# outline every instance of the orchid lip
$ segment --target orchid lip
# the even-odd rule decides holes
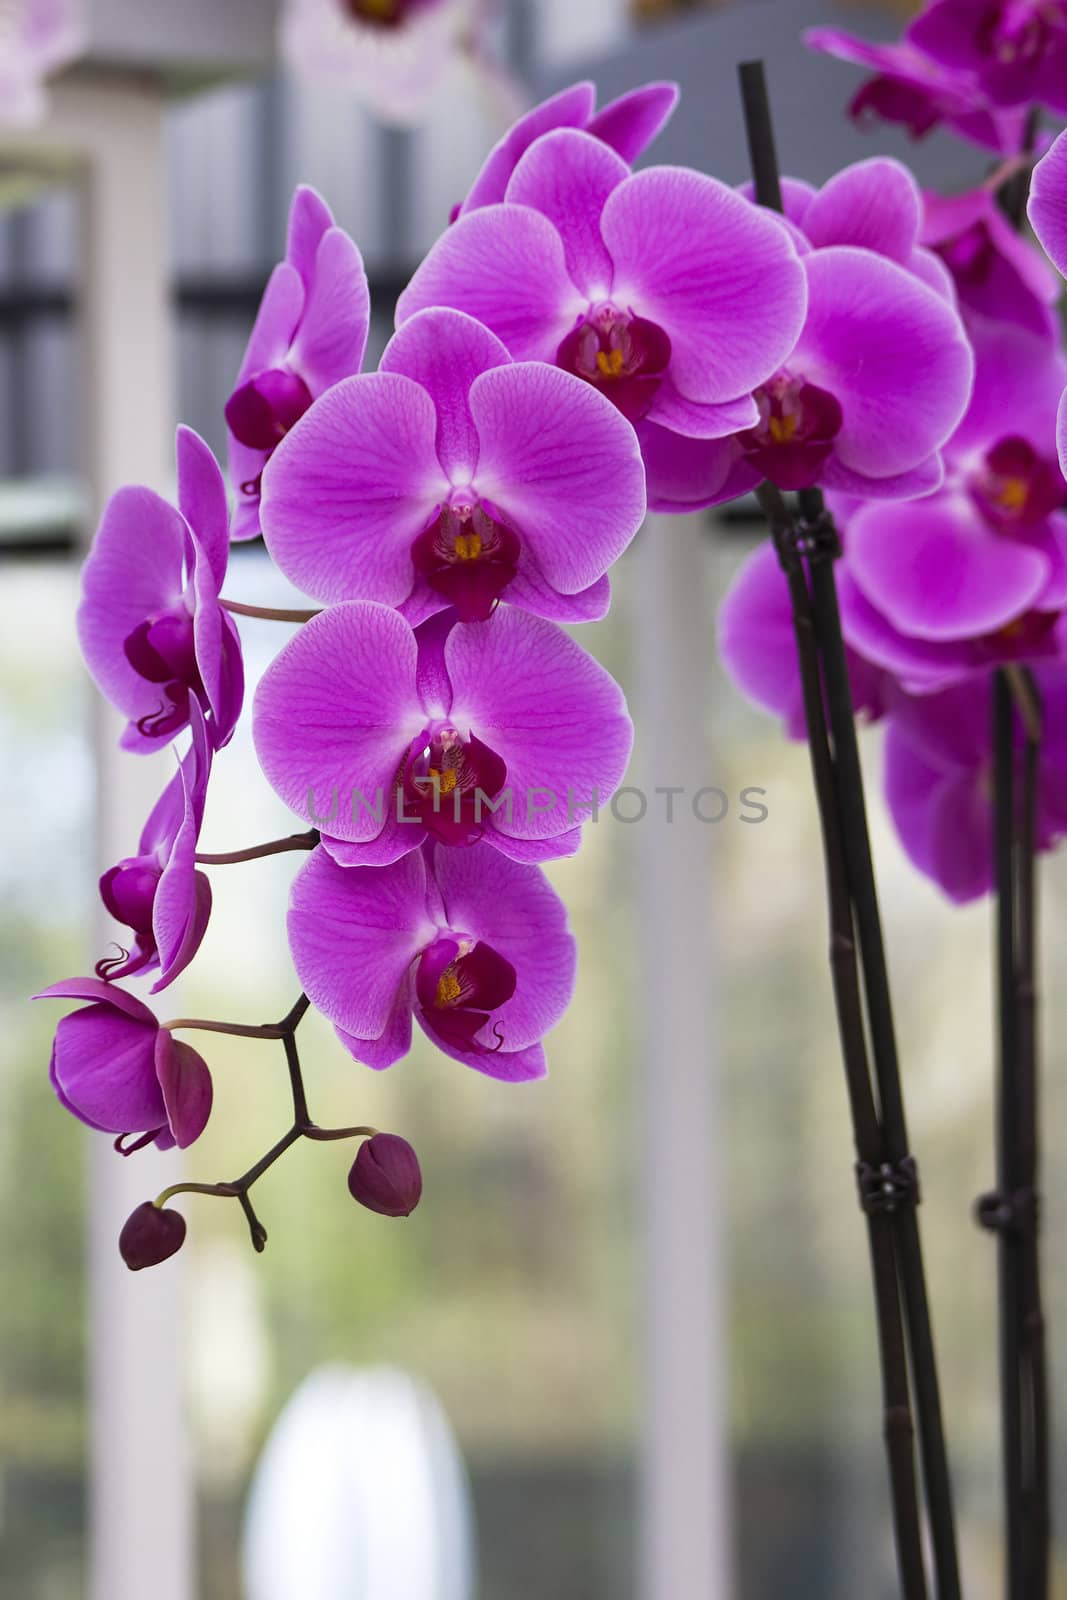
[[[556,364],[598,388],[633,424],[643,419],[651,409],[672,357],[671,339],[659,325],[618,306],[613,300],[592,300],[586,312],[557,347]]]
[[[756,426],[736,436],[750,462],[781,488],[791,490],[810,487],[817,483],[822,468],[832,451],[843,420],[840,404],[834,396],[798,375],[782,372],[755,392],[760,415]]]
[[[519,568],[520,538],[503,520],[498,512],[468,488],[456,488],[412,545],[412,559],[417,573],[455,608],[461,622],[486,621]]]
[[[504,1032],[498,1027],[494,1028],[495,1045],[481,1045],[476,1037],[489,1022],[492,1014],[515,994],[517,978],[514,966],[489,945],[452,930],[443,930],[438,939],[421,954],[416,975],[416,992],[421,1010],[429,1028],[454,1048],[494,1054],[504,1046]]]
[[[494,799],[504,787],[507,773],[505,762],[471,733],[465,739],[452,723],[441,721],[430,725],[413,741],[399,777],[406,810],[419,817],[430,836],[445,845],[470,845],[484,833],[483,806]]]

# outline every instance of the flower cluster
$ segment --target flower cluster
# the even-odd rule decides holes
[[[855,120],[879,119],[905,126],[914,138],[922,137],[939,125],[984,148],[1011,155],[1022,150],[1029,113],[1034,105],[1067,115],[1067,3],[1063,0],[928,0],[899,41],[879,45],[834,28],[809,29],[805,39],[811,47],[872,71],[848,107]]]
[[[974,357],[974,383],[964,409],[940,443],[938,469],[924,489],[917,478],[847,483],[840,474],[828,401],[791,389],[792,412],[769,410],[767,429],[789,434],[777,466],[768,452],[755,463],[782,488],[825,487],[843,540],[838,586],[855,703],[871,720],[886,719],[885,782],[889,808],[908,856],[956,902],[990,890],[993,870],[991,687],[994,668],[1029,668],[1045,711],[1036,832],[1038,847],[1049,850],[1067,830],[1067,727],[1060,713],[1067,690],[1067,455],[1063,401],[1067,372],[1057,303],[1067,262],[1067,143],[1062,136],[1034,169],[1030,216],[1051,264],[1024,231],[1020,161],[1001,169],[985,186],[957,195],[920,194],[903,169],[883,160],[863,163],[814,194],[802,184],[785,184],[786,221],[818,251],[846,230],[940,293],[944,304],[958,307]],[[975,5],[966,0],[935,0],[910,26],[905,43],[886,51],[927,51],[954,96],[981,95],[989,108],[1028,115],[1032,103],[1066,104],[1067,8],[1047,4]],[[737,683],[799,737],[804,725],[786,592],[772,550],[763,549],[745,563],[719,618],[721,651]],[[871,391],[891,448],[899,446],[929,407],[919,375],[904,397],[904,416],[891,415],[875,374]],[[897,102],[882,80],[863,93],[888,116]],[[925,370],[911,335],[900,339],[900,359]],[[863,361],[854,376],[870,383],[871,367]],[[747,462],[735,454],[733,483]],[[825,30],[810,42],[827,47]]]
[[[405,1215],[419,1196],[413,1153],[369,1128],[321,1130],[307,1112],[295,1031],[309,1004],[326,1016],[353,1060],[383,1070],[409,1051],[413,1020],[445,1056],[506,1083],[544,1075],[544,1038],[564,1014],[574,983],[575,949],[562,904],[541,866],[578,850],[584,825],[622,782],[633,735],[621,688],[562,626],[603,618],[611,601],[609,570],[638,532],[648,503],[667,512],[711,505],[769,479],[787,491],[822,483],[853,511],[851,581],[895,639],[923,599],[923,581],[880,592],[878,539],[864,530],[902,498],[923,496],[947,525],[971,508],[985,529],[981,574],[937,619],[936,653],[955,663],[980,620],[990,638],[1028,639],[1067,592],[1040,398],[1011,410],[1018,436],[993,438],[990,394],[1025,344],[1043,351],[1041,397],[1062,379],[1050,338],[1050,287],[976,210],[996,263],[989,276],[1016,319],[975,358],[954,276],[974,263],[901,166],[877,161],[846,170],[819,191],[790,184],[785,217],[696,170],[634,164],[672,113],[674,87],[651,83],[598,110],[592,85],[580,83],[525,115],[501,140],[398,302],[396,331],[375,371],[364,371],[369,295],[358,251],[315,193],[297,190],[285,258],[272,275],[226,412],[232,497],[206,444],[180,429],[176,505],[143,488],[120,489],[106,510],[85,570],[79,628],[96,683],[129,720],[121,742],[133,753],[186,744],[135,849],[102,877],[104,904],[130,931],[127,951],[50,992],[91,1002],[59,1025],[52,1074],[62,1104],[120,1145],[192,1143],[211,1112],[209,1069],[174,1033],[209,1027],[283,1042],[293,1084],[294,1126],[244,1177],[221,1185],[178,1185],[131,1219],[123,1248],[132,1267],[165,1258],[185,1237],[164,1202],[185,1188],[238,1198],[262,1246],[247,1190],[295,1138],[365,1137],[351,1191],[377,1211]],[[287,933],[303,996],[279,1024],[160,1022],[115,980],[149,973],[162,991],[196,954],[212,905],[205,867],[290,848],[306,856],[293,881]],[[305,826],[290,838],[212,858],[197,850],[210,776],[243,710],[243,678],[235,613],[296,625],[254,693],[251,732],[264,777]],[[760,561],[743,579],[723,626],[730,660],[759,696],[795,715],[793,684],[777,632],[782,586]],[[268,613],[223,597],[230,541],[260,534],[278,569],[322,609]],[[855,657],[873,710],[906,689],[942,687],[921,647],[908,673],[868,648]],[[1008,549],[1012,581],[985,574]]]

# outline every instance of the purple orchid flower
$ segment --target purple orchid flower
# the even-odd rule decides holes
[[[346,233],[334,225],[330,209],[314,190],[303,185],[296,190],[290,212],[286,256],[270,277],[233,392],[225,408],[229,435],[230,476],[239,496],[231,532],[235,540],[259,535],[260,479],[274,448],[319,394],[362,369],[370,318],[369,292],[361,254]]]
[[[469,316],[437,308],[413,318],[393,336],[377,373],[349,378],[321,397],[278,448],[263,477],[262,523],[267,545],[277,564],[303,591],[327,602],[361,598],[400,608],[413,626],[449,606],[466,622],[487,618],[500,596],[526,610],[564,622],[605,616],[611,596],[606,570],[628,545],[645,515],[644,476],[635,433],[611,405],[572,375],[535,361],[512,361],[501,341]]]
[[[1054,308],[1061,286],[1038,252],[1010,225],[992,192],[984,188],[953,196],[924,193],[922,239],[951,272],[962,312],[1014,323],[1041,337],[1059,339],[1059,322]]]
[[[1067,377],[1067,360],[1047,342],[1012,324],[985,322],[974,326],[977,366],[974,393],[967,415],[945,450],[947,473],[943,491],[902,508],[884,503],[862,505],[847,521],[846,542],[849,574],[868,602],[897,633],[923,644],[996,648],[1001,641],[1013,653],[1037,625],[1037,636],[1048,632],[1067,602],[1067,485],[1051,452],[1057,405]]]
[[[396,859],[430,839],[466,846],[481,838],[520,862],[547,859],[576,851],[582,822],[612,795],[626,770],[633,734],[621,690],[607,672],[554,624],[505,606],[490,623],[457,624],[454,612],[443,613],[413,632],[405,620],[386,607],[354,602],[328,609],[301,628],[268,669],[257,690],[253,725],[257,754],[268,780],[287,804],[321,829],[327,849],[344,865],[380,865]],[[330,817],[315,815],[327,795]]]
[[[109,869],[100,880],[101,897],[110,914],[133,931],[130,951],[96,963],[97,976],[111,980],[158,968],[160,974],[151,992],[165,988],[185,969],[196,954],[206,931],[211,909],[211,887],[206,875],[196,870],[195,854],[204,811],[212,754],[206,723],[195,693],[188,700],[193,743],[151,813],[140,836],[138,852]]]
[[[891,43],[874,43],[835,28],[822,27],[808,30],[803,39],[809,47],[849,63],[872,69],[874,76],[862,85],[848,106],[849,115],[857,122],[880,120],[904,126],[914,139],[922,138],[942,123],[965,140],[1002,154],[1016,154],[1023,146],[1026,111],[994,108],[969,76],[945,67],[918,48],[913,37]]]
[[[389,865],[375,868],[340,866],[322,846],[312,852],[293,884],[288,924],[290,945],[299,980],[314,1005],[325,1014],[354,1058],[378,1070],[390,1066],[411,1049],[412,1015],[443,1053],[490,1076],[512,1082],[539,1078],[547,1072],[542,1037],[560,1020],[573,992],[576,957],[563,905],[538,868],[517,863],[484,845],[454,851],[430,843]]]
[[[909,499],[935,490],[943,477],[940,450],[966,410],[973,377],[973,354],[956,310],[945,297],[943,281],[936,290],[914,274],[917,210],[893,247],[907,253],[908,266],[870,249],[838,244],[810,250],[800,258],[808,283],[808,314],[800,337],[784,364],[755,390],[756,420],[726,439],[680,440],[649,421],[639,425],[652,509],[685,512],[735,498],[769,479],[788,491],[818,484],[842,493],[871,498]],[[833,184],[810,200],[804,225],[843,231],[842,202],[854,200],[854,168],[837,192]],[[897,212],[889,205],[881,214],[855,212],[852,229],[889,245]]]
[[[77,57],[85,47],[85,32],[79,0],[7,0],[0,14],[0,124],[31,125],[41,120],[47,109],[42,85],[48,76]]]
[[[948,71],[970,75],[982,95],[995,107],[1028,107],[1036,101],[1059,113],[1067,113],[1067,0],[933,0],[909,25],[905,35],[910,43]]]
[[[916,179],[905,165],[891,158],[877,157],[853,164],[839,172],[818,190],[800,179],[782,178],[783,216],[801,256],[815,249],[837,246],[852,246],[868,250],[898,263],[945,298],[955,301],[955,289],[949,268],[922,244],[923,198]],[[748,199],[755,201],[754,184],[746,183],[739,189]]]
[[[224,480],[210,449],[192,430],[182,427],[177,433],[178,509],[146,487],[123,487],[109,501],[82,573],[83,592],[77,620],[80,643],[89,670],[104,695],[131,719],[120,743],[138,754],[161,748],[189,723],[191,698],[195,696],[207,713],[211,746],[217,750],[231,738],[243,700],[243,671],[238,634],[231,618],[218,601],[228,562],[228,511]]]
[[[844,636],[849,646],[866,660],[894,677],[908,693],[920,696],[940,691],[971,677],[986,675],[991,667],[1010,663],[1031,664],[1067,659],[1067,633],[1062,612],[1029,610],[991,634],[954,638],[930,639],[900,631],[867,597],[846,559],[838,568],[838,589]]]
[[[799,740],[806,738],[806,724],[788,588],[773,545],[766,541],[745,560],[728,589],[717,619],[718,653],[732,680],[749,700],[782,720],[787,737]],[[847,655],[854,708],[858,714],[873,722],[883,716],[892,687],[890,675],[850,648]]]
[[[90,1128],[118,1135],[143,1134],[136,1147],[153,1141],[159,1148],[188,1147],[201,1135],[210,1115],[213,1089],[209,1069],[196,1051],[174,1037],[142,1002],[114,985],[95,978],[76,978],[57,983],[32,998],[72,998],[91,1002],[63,1018],[57,1027],[50,1068],[52,1085],[62,1105]]]
[[[889,808],[906,853],[919,870],[938,884],[953,902],[966,903],[990,891],[993,885],[993,764],[989,674],[922,698],[899,697],[889,718],[885,750],[885,790]],[[1036,816],[1036,843],[1039,850],[1051,850],[1067,832],[1067,673],[1060,667],[1039,667],[1035,674],[1045,709],[1046,736],[1042,746]]]
[[[1029,202],[1029,218],[1039,240],[1053,264],[1062,275],[1067,276],[1067,132],[1060,135],[1049,151],[1035,167],[1032,177]],[[1058,413],[1057,430],[1058,451],[1062,470],[1067,477],[1067,389],[1065,389]]]
[[[608,397],[632,423],[646,418],[675,433],[711,439],[757,424],[759,414],[750,393],[773,374],[788,356],[803,325],[805,280],[793,244],[780,225],[716,180],[686,169],[654,166],[633,175],[622,157],[592,133],[564,127],[542,135],[522,155],[508,181],[503,203],[488,205],[464,215],[435,243],[398,303],[398,323],[433,305],[448,305],[470,314],[497,333],[517,361],[544,361],[573,374]]]
[[[1044,250],[1060,274],[1067,277],[1067,132],[1060,134],[1049,150],[1036,165],[1032,175],[1029,199],[1029,219]]]
[[[485,0],[287,0],[281,26],[282,49],[293,68],[312,83],[333,81],[352,90],[381,119],[403,125],[418,122],[444,78],[449,65],[458,53],[481,55],[481,38],[490,10]]]
[[[627,93],[596,111],[596,86],[590,81],[578,82],[538,105],[515,122],[486,159],[465,200],[455,208],[453,219],[477,209],[505,201],[508,184],[520,160],[539,137],[558,128],[575,128],[598,138],[630,166],[641,156],[670,119],[679,99],[678,85],[668,82],[652,82]]]

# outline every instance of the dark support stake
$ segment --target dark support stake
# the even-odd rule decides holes
[[[1020,683],[1030,711],[1019,767],[1013,682],[1004,670],[993,678],[994,844],[996,885],[998,1061],[996,1121],[997,1191],[978,1201],[978,1221],[998,1234],[1000,1352],[1005,1529],[1006,1600],[1047,1600],[1049,1579],[1050,1497],[1047,1370],[1039,1256],[1038,1098],[1035,983],[1036,939],[1035,831],[1040,742],[1040,706],[1032,679],[1025,674]]]
[[[849,905],[848,930],[858,930],[864,988],[881,1117],[876,1123],[881,1154],[878,1163],[865,1163],[861,1152],[860,1178],[866,1209],[881,1196],[881,1214],[890,1224],[894,1266],[893,1300],[899,1317],[898,1291],[902,1291],[918,1414],[925,1484],[939,1600],[960,1600],[960,1587],[952,1490],[944,1433],[938,1377],[917,1217],[918,1179],[909,1150],[889,984],[865,808],[863,783],[833,565],[839,550],[836,532],[817,490],[800,494],[799,545],[808,566],[800,565],[804,597],[810,600],[806,624],[823,674],[817,713],[826,739],[822,693],[829,713],[832,753],[829,757],[835,803],[829,812],[819,796],[825,836],[828,816],[832,818],[832,842],[827,851],[828,874],[832,856],[840,852]],[[781,190],[763,65],[758,62],[741,65],[740,76],[757,197],[762,205],[781,210]],[[904,1594],[926,1593],[920,1553],[918,1577],[905,1560],[911,1539],[910,1520],[918,1524],[918,1507],[903,1505],[897,1463],[891,1455],[895,1523]],[[804,690],[814,765],[818,740],[807,683]],[[772,490],[763,503],[770,510],[782,497]],[[790,578],[795,623],[800,595]],[[799,621],[796,630],[803,678],[805,667]],[[850,1072],[849,1084],[858,1141],[855,1092]],[[885,1341],[882,1337],[883,1381],[888,1382]],[[876,1295],[881,1306],[881,1280],[875,1271]],[[839,1024],[844,1027],[838,990]],[[867,1073],[867,1093],[874,1101]]]
[[[767,483],[759,492],[788,585],[803,695],[810,758],[822,836],[830,923],[830,962],[836,1012],[857,1157],[858,1191],[867,1222],[882,1381],[884,1441],[889,1471],[894,1534],[904,1600],[924,1600],[928,1592],[924,1565],[906,1348],[893,1236],[896,1213],[917,1203],[919,1188],[889,1166],[871,1081],[851,905],[834,768],[827,734],[817,641],[806,574],[798,543],[797,527],[777,489]]]
[[[822,524],[824,553],[811,562],[813,602],[822,661],[841,802],[845,854],[860,943],[866,1001],[887,1157],[894,1165],[911,1159],[888,972],[866,813],[863,779],[833,565],[838,543],[819,491],[805,491],[799,496],[804,524],[814,528]],[[917,1214],[913,1208],[899,1212],[895,1237],[912,1365],[927,1504],[940,1600],[958,1600],[961,1594],[953,1496],[930,1311]]]

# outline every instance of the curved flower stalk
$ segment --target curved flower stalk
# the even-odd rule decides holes
[[[626,770],[633,734],[621,691],[606,671],[554,625],[507,606],[489,622],[465,625],[446,612],[414,631],[394,610],[350,602],[322,612],[291,641],[268,669],[256,693],[254,731],[257,754],[267,779],[292,808],[321,830],[324,847],[343,865],[384,865],[418,848],[428,837],[446,845],[468,845],[481,838],[515,860],[532,861],[573,853],[580,843],[580,824],[610,798]]]
[[[205,712],[210,742],[218,750],[230,740],[243,703],[243,669],[237,630],[218,599],[228,563],[228,510],[223,476],[208,447],[192,430],[182,427],[177,434],[178,506],[173,506],[147,487],[119,489],[107,506],[83,572],[78,632],[85,661],[102,693],[130,719],[120,743],[137,754],[161,749],[189,723],[193,696]]]
[[[42,120],[48,111],[44,88],[47,77],[77,58],[86,45],[82,0],[4,0],[0,7],[0,128],[6,123],[21,126],[31,125]]]
[[[403,325],[385,351],[379,371],[340,382],[314,406],[279,446],[264,475],[261,518],[268,549],[280,568],[305,592],[323,601],[370,600],[399,608],[413,625],[451,606],[466,621],[486,619],[499,599],[558,621],[584,621],[605,616],[611,597],[606,571],[634,537],[645,512],[644,478],[635,434],[613,407],[576,377],[532,360],[513,361],[500,340],[471,318],[446,309],[430,309]]]
[[[370,320],[369,292],[361,255],[346,233],[334,225],[330,209],[312,188],[299,186],[291,205],[286,255],[269,280],[234,389],[226,405],[230,474],[238,500],[230,536],[240,540],[258,536],[260,484],[264,467],[277,445],[319,394],[362,369]]]
[[[454,57],[463,55],[478,61],[488,48],[483,36],[491,16],[490,0],[286,0],[281,22],[282,53],[296,72],[311,83],[334,82],[351,90],[382,120],[403,125],[415,124],[424,116]]]

